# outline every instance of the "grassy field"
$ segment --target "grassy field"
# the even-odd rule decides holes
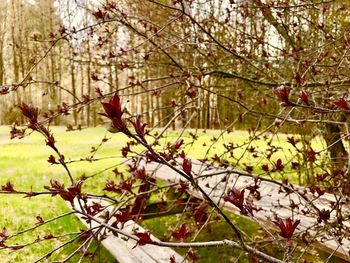
[[[8,180],[12,182],[16,190],[29,190],[38,191],[43,190],[43,185],[48,185],[51,178],[68,183],[67,176],[62,167],[58,165],[50,165],[47,161],[49,155],[54,153],[46,146],[43,138],[36,132],[23,139],[9,140],[9,127],[0,126],[0,186]],[[55,136],[58,147],[65,156],[65,160],[75,160],[91,156],[91,146],[97,147],[104,136],[110,138],[98,151],[94,157],[98,158],[113,157],[96,162],[73,162],[69,166],[75,178],[85,175],[87,176],[99,173],[83,187],[88,191],[101,192],[106,179],[114,178],[112,171],[122,161],[120,150],[127,140],[124,135],[107,133],[104,127],[89,128],[81,131],[65,132],[65,127],[53,127],[52,130]],[[10,234],[33,226],[37,222],[35,218],[39,215],[46,220],[69,211],[67,205],[58,197],[53,198],[46,196],[37,197],[29,199],[14,195],[2,195],[0,203],[0,228],[6,227]],[[191,157],[202,158],[206,156],[206,150],[211,144],[209,157],[215,154],[219,155],[224,151],[223,142],[228,143],[244,144],[248,139],[249,135],[245,132],[236,132],[220,137],[217,131],[200,132],[197,141],[193,143],[192,137],[189,133],[184,134],[186,150]],[[78,231],[84,226],[73,216],[68,216],[40,228],[30,235],[23,234],[18,238],[13,240],[13,244],[21,244],[31,242],[37,236],[44,236],[48,234],[59,235]],[[0,251],[1,262],[32,262],[61,243],[50,240],[30,246],[18,252],[4,250]],[[286,150],[276,153],[272,160],[280,159],[287,160],[293,152],[286,140],[286,136],[282,135],[275,138],[274,142]],[[255,164],[254,172],[261,172],[260,166],[263,159],[257,159],[245,154],[240,162],[249,165]],[[53,254],[50,260],[61,259],[68,255],[78,246],[78,242]],[[179,136],[180,132],[169,132],[161,142],[161,147],[168,141],[174,141]],[[115,262],[106,252],[102,250],[95,262]],[[267,147],[266,143],[262,140],[250,144],[262,151]],[[239,158],[245,151],[238,148],[235,152],[235,157]],[[320,148],[321,144],[316,141],[315,148]],[[90,258],[81,262],[91,262]],[[79,261],[77,256],[72,262]],[[296,179],[291,175],[291,181]],[[63,241],[68,239],[63,237]]]
[[[0,127],[0,169],[1,173],[0,184],[3,185],[8,179],[12,182],[16,190],[25,190],[42,191],[44,185],[48,185],[51,178],[64,182],[68,182],[66,172],[58,165],[50,166],[47,160],[49,155],[54,153],[46,146],[42,136],[34,133],[30,136],[20,140],[9,140],[9,129],[5,127]],[[40,215],[46,220],[69,211],[67,205],[58,197],[41,196],[29,199],[14,195],[2,195],[0,203],[0,227],[6,227],[10,234],[33,226],[36,222],[36,216]],[[97,146],[104,135],[104,129],[100,128],[85,130],[81,132],[75,132],[65,133],[63,127],[54,127],[53,131],[56,136],[57,144],[64,154],[67,160],[90,156],[91,146]],[[40,228],[30,235],[23,235],[12,242],[20,244],[32,241],[37,236],[44,236],[48,234],[59,235],[78,231],[84,227],[74,216],[68,216]],[[18,252],[1,251],[1,262],[32,262],[61,243],[50,240],[28,247]],[[75,177],[96,172],[108,166],[116,165],[120,159],[109,159],[91,164],[87,162],[73,163],[70,167]],[[116,136],[106,143],[97,156],[112,156],[119,155],[119,149],[122,145],[122,140]],[[60,251],[51,258],[63,258],[71,253],[78,243]],[[111,172],[99,175],[99,180],[95,180],[95,187],[101,189]],[[114,262],[106,253],[101,253],[101,262]]]

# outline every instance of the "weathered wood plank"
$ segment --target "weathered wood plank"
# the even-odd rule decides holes
[[[281,191],[281,187],[271,182],[261,181],[259,190],[261,195],[261,200],[254,199],[254,204],[257,208],[261,207],[263,209],[254,213],[255,218],[273,227],[271,221],[277,215],[282,218],[292,217],[292,213],[295,218],[302,220],[297,229],[298,233],[308,230],[317,223],[318,215],[306,215],[301,211],[304,207],[308,208],[312,207],[296,193],[288,195]],[[224,168],[209,166],[196,160],[192,160],[192,170],[195,175],[200,176],[198,183],[212,199],[226,209],[237,214],[241,214],[235,206],[228,202],[223,202],[223,197],[232,186],[242,189],[254,183],[254,179],[251,177],[242,176],[233,168]],[[350,252],[350,242],[349,237],[344,237],[341,244],[336,241],[337,237],[328,237],[330,240],[322,240],[322,235],[317,236],[315,230],[310,232],[316,235],[319,241],[316,245],[321,249],[327,252],[332,253],[345,260],[350,261],[349,250]],[[178,182],[182,179],[180,175],[170,168],[165,165],[157,163],[146,163],[142,161],[140,165],[145,167],[148,173],[152,174],[156,178],[163,181],[174,182]],[[324,209],[332,210],[332,204],[335,200],[334,196],[327,193],[312,203],[321,210]],[[201,194],[192,188],[190,188],[191,194],[198,198],[202,198]],[[291,207],[291,202],[302,205],[292,211]],[[298,186],[293,187],[303,193],[303,188]],[[204,176],[213,174],[214,173],[218,175],[208,177]],[[334,218],[333,212],[330,216]]]
[[[136,241],[122,237],[122,235],[118,235],[118,237],[110,233],[102,242],[103,246],[114,256],[119,263],[169,263],[172,256],[174,256],[176,262],[187,262],[184,258],[171,248],[157,246],[149,244],[142,246],[136,246]],[[131,234],[136,230],[139,232],[145,232],[146,230],[132,220],[128,220],[123,227],[123,231],[127,232]],[[109,205],[104,201],[95,198],[88,201],[91,202],[98,202],[102,204],[100,205],[106,206],[110,213],[114,207]],[[97,222],[92,221],[90,226],[84,219],[83,220],[81,215],[77,215],[80,220],[88,227],[93,227],[98,226]],[[151,234],[151,239],[156,241],[160,241],[156,237]],[[77,208],[80,206],[76,203],[75,206]]]

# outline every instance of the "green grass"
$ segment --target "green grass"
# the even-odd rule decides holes
[[[262,136],[252,137],[245,131],[237,131],[221,134],[217,131],[211,130],[204,131],[200,129],[197,133],[198,137],[195,141],[188,131],[184,133],[182,138],[185,138],[186,148],[186,152],[189,156],[200,159],[209,158],[209,160],[216,155],[225,160],[229,161],[230,165],[245,171],[247,166],[251,166],[253,169],[252,173],[259,175],[266,176],[279,180],[286,179],[293,183],[299,184],[299,178],[297,172],[291,168],[291,160],[296,161],[294,156],[298,153],[296,151],[286,139],[294,135],[266,133]],[[324,141],[318,137],[312,139],[311,146],[314,151],[321,153],[316,156],[318,160],[315,164],[315,166],[319,165],[320,161],[326,157],[326,152],[322,151],[325,148]],[[277,159],[281,159],[286,169],[281,172],[275,172],[267,175],[260,167],[264,164],[268,164],[270,169],[272,169]],[[169,141],[174,141],[179,137],[180,132],[169,131],[161,141],[164,144]],[[274,146],[279,150],[272,154],[271,160],[266,158],[266,150],[270,148],[269,144]],[[223,144],[228,145],[231,143],[236,147],[233,151],[234,158],[228,153]],[[257,156],[246,150],[251,147],[255,149]],[[301,174],[306,173],[308,167],[303,167],[300,171]],[[302,146],[300,141],[297,146],[300,150]],[[295,134],[294,136],[296,139],[301,137]],[[192,133],[196,133],[193,129]]]
[[[8,179],[12,182],[16,190],[32,191],[42,191],[44,185],[48,185],[51,178],[68,183],[68,179],[64,170],[58,165],[50,166],[47,161],[49,154],[55,154],[46,146],[42,137],[35,133],[21,140],[9,140],[9,128],[0,126],[0,169],[1,173],[0,184],[3,185]],[[2,216],[0,220],[0,227],[6,227],[10,234],[33,226],[36,222],[36,216],[40,215],[46,220],[69,211],[67,204],[58,197],[43,196],[25,199],[21,196],[13,195],[1,195],[0,212]],[[66,160],[90,156],[91,146],[97,146],[100,142],[104,135],[104,128],[94,128],[78,132],[64,132],[64,127],[53,127],[53,131],[57,141],[57,146],[65,156]],[[83,226],[75,216],[71,215],[42,227],[33,233],[23,235],[12,242],[20,244],[30,242],[38,236],[43,236],[49,233],[57,235],[79,231]],[[42,241],[39,245],[33,245],[16,252],[1,251],[2,262],[32,262],[62,242]],[[70,164],[70,168],[75,178],[84,174],[89,175],[109,166],[117,165],[120,159],[109,159],[94,163],[84,162]],[[123,143],[122,136],[115,136],[106,143],[96,155],[96,157],[120,155],[119,150]],[[100,175],[98,180],[87,184],[88,190],[101,189],[106,179],[113,176],[110,171]],[[51,259],[61,259],[69,255],[80,242],[76,242],[73,246],[69,246],[53,256]],[[116,262],[104,250],[99,262]],[[90,262],[89,259],[82,262]]]
[[[37,133],[33,133],[29,136],[22,139],[9,140],[9,127],[0,126],[0,186],[8,180],[12,182],[16,190],[32,191],[42,191],[44,185],[48,185],[51,178],[63,182],[67,185],[69,181],[66,173],[60,165],[51,165],[47,162],[48,156],[55,153],[46,146],[43,137]],[[64,127],[52,127],[58,147],[64,155],[66,160],[76,160],[91,156],[91,146],[97,147],[104,136],[110,138],[96,153],[95,158],[114,157],[95,162],[75,162],[68,165],[75,179],[83,175],[87,176],[100,173],[86,182],[83,190],[96,193],[101,193],[106,179],[116,178],[111,170],[122,162],[120,149],[125,145],[127,138],[120,133],[114,134],[107,133],[104,127],[91,128],[80,131],[66,132]],[[0,228],[6,227],[10,234],[35,225],[37,215],[41,216],[46,220],[69,211],[67,204],[57,197],[42,196],[28,199],[17,195],[2,195],[0,203]],[[184,135],[186,150],[189,156],[197,158],[211,157],[216,154],[221,156],[224,151],[223,143],[233,142],[238,145],[244,145],[249,139],[248,133],[239,131],[221,136],[215,131],[198,132],[198,138],[194,143],[191,136],[187,131]],[[21,244],[33,241],[38,236],[43,236],[49,233],[57,235],[79,231],[84,226],[73,216],[69,216],[39,228],[34,233],[22,235],[18,238],[13,240],[13,244]],[[23,249],[19,252],[10,252],[6,250],[0,250],[1,262],[31,262],[60,244],[62,242],[42,241],[39,245],[33,245]],[[261,173],[261,164],[266,161],[262,154],[257,159],[245,153],[242,159],[236,164],[237,160],[244,152],[243,148],[234,150],[235,158],[231,158],[228,154],[221,157],[228,159],[233,164],[244,168],[244,164],[254,165],[254,172]],[[286,135],[280,135],[272,142],[285,150],[273,155],[272,161],[281,158],[285,163],[294,152],[286,141]],[[70,254],[80,243],[76,242],[72,246],[66,247],[53,255],[49,260],[61,259]],[[167,133],[160,143],[160,149],[168,142],[174,142],[180,133],[176,131]],[[267,141],[262,138],[251,142],[251,145],[263,153],[267,146]],[[103,249],[95,262],[116,262]],[[150,226],[156,233],[164,231],[156,221],[149,221],[155,228]],[[207,258],[212,253],[212,249],[201,251],[201,258]],[[273,176],[290,176],[292,181],[296,180],[295,173],[281,175],[277,173]],[[316,141],[312,143],[314,149],[321,149],[322,145],[320,141]],[[213,233],[218,233],[217,238],[221,237],[220,231],[226,232],[217,228]],[[204,241],[207,237],[205,233],[198,238]],[[205,149],[211,145],[208,155]],[[136,150],[141,152],[142,148],[137,146]],[[89,258],[82,262],[92,262]],[[78,261],[76,257],[72,262]],[[105,170],[106,166],[111,168]]]

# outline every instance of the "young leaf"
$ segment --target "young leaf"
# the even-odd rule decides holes
[[[188,176],[192,177],[191,170],[192,172],[192,163],[190,159],[185,158],[182,165],[183,170]]]
[[[343,98],[339,98],[335,103],[335,105],[342,109],[346,110],[350,110],[350,107],[347,101]]]
[[[172,235],[173,237],[181,242],[185,242],[184,241],[190,234],[190,233],[187,228],[185,224],[182,224],[179,229],[178,229],[172,233]]]
[[[290,240],[297,226],[299,225],[300,221],[301,220],[297,220],[293,221],[290,217],[284,220],[280,219],[282,218],[276,217],[274,222],[273,223],[280,228],[281,233],[280,234],[281,236],[289,240]]]
[[[152,244],[153,242],[150,236],[150,233],[148,232],[136,232],[135,234],[139,239],[136,244],[133,248],[135,248],[137,245],[142,246],[148,244]]]

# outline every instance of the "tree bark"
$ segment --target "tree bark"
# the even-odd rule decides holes
[[[325,126],[324,133],[323,137],[327,145],[329,154],[331,159],[334,166],[334,168],[344,168],[344,167],[346,163],[348,153],[347,152],[343,144],[341,136],[341,131],[340,127],[336,124],[332,123],[326,123]]]

